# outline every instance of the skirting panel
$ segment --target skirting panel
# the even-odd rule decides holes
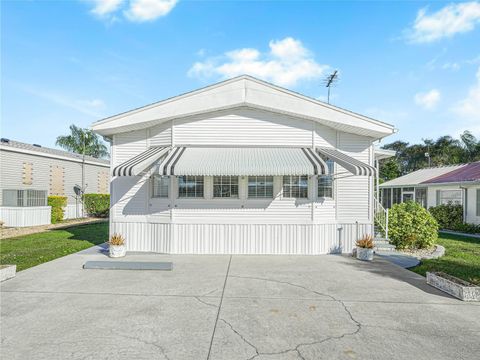
[[[110,233],[120,233],[125,237],[128,250],[176,254],[285,254],[312,255],[345,252],[343,253],[351,253],[356,240],[364,234],[372,234],[372,225],[356,223],[346,224],[175,224],[153,223],[127,223],[111,222],[110,227]]]
[[[0,220],[4,222],[4,226],[13,227],[19,227],[34,226],[50,224],[51,222],[51,206],[36,206],[34,207],[0,207]]]

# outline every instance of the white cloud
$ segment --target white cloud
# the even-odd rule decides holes
[[[427,43],[454,36],[456,34],[472,31],[476,25],[480,23],[480,2],[474,1],[461,3],[450,4],[435,12],[427,15],[427,8],[423,8],[418,11],[413,27],[405,32],[407,40],[414,43]]]
[[[139,22],[152,21],[158,18],[167,15],[175,6],[178,0],[130,0],[130,8],[124,12],[125,17],[131,21],[135,22]]]
[[[414,98],[415,103],[420,106],[428,110],[433,110],[437,105],[440,100],[441,96],[440,92],[436,89],[433,89],[429,91],[424,93],[417,93]]]
[[[202,78],[218,77],[223,78],[228,78],[244,74],[247,74],[264,79],[283,86],[293,86],[302,80],[319,79],[330,66],[320,64],[316,62],[312,54],[300,41],[290,37],[287,37],[281,40],[273,40],[269,42],[269,51],[265,53],[253,48],[243,48],[229,51],[220,56],[207,58],[204,62],[195,62],[188,72],[190,76]]]
[[[480,67],[479,67],[476,74],[476,84],[470,88],[466,98],[458,102],[452,109],[456,114],[465,119],[471,120],[476,122],[480,127]]]
[[[95,4],[91,11],[94,14],[100,16],[105,16],[114,12],[118,10],[121,6],[124,1],[125,0],[93,0],[91,1]]]
[[[128,7],[126,9],[127,0],[86,0],[94,4],[91,12],[95,15],[110,22],[114,22],[120,20],[117,16],[118,11],[123,8],[123,14],[126,19],[133,22],[143,22],[156,20],[158,18],[166,15],[174,8],[178,1],[179,0],[128,0]]]

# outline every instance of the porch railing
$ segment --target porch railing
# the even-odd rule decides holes
[[[377,198],[374,198],[374,216],[375,226],[379,228],[383,233],[386,239],[388,239],[388,209],[385,209],[382,205]]]

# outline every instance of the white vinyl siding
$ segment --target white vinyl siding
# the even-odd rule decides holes
[[[286,116],[274,114],[257,110],[238,110],[231,112],[222,112],[208,116],[199,116],[175,121],[174,129],[175,145],[202,145],[247,146],[251,145],[292,146],[312,146],[312,130],[313,122],[308,120],[296,119]]]
[[[480,189],[476,189],[476,216],[479,217],[480,217]]]
[[[149,129],[149,146],[170,146],[172,143],[172,130],[171,126],[173,121],[167,121],[167,122],[160,124]]]
[[[73,189],[75,185],[81,185],[82,181],[82,164],[78,162],[47,157],[38,155],[1,150],[0,155],[1,170],[0,173],[0,183],[1,189],[5,189],[24,190],[28,189],[50,191],[50,172],[51,166],[59,167],[63,168],[63,193],[67,198],[68,204],[75,204],[75,194]],[[85,177],[86,193],[99,193],[99,188],[98,179],[99,173],[109,173],[109,169],[108,165],[103,166],[90,164],[85,164]],[[23,174],[24,172],[24,163],[32,163],[33,173],[30,184],[24,184]],[[0,204],[1,202],[2,191],[0,191]]]
[[[346,222],[353,221],[366,221],[370,220],[371,209],[370,198],[372,194],[373,181],[372,177],[362,176],[351,176],[343,167],[336,165],[336,173],[339,174],[334,181],[334,185],[335,191],[334,196],[337,206],[337,220]],[[373,165],[373,160],[371,154],[371,139],[361,136],[347,133],[339,132],[337,146],[338,150],[343,152],[352,157],[369,165]]]

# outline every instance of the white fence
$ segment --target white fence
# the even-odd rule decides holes
[[[13,227],[19,227],[34,226],[50,224],[51,220],[51,206],[35,206],[33,207],[0,207],[0,220],[4,222],[4,226]]]
[[[73,219],[85,217],[87,215],[85,215],[83,207],[81,203],[77,204],[68,204],[64,209],[64,219]]]

